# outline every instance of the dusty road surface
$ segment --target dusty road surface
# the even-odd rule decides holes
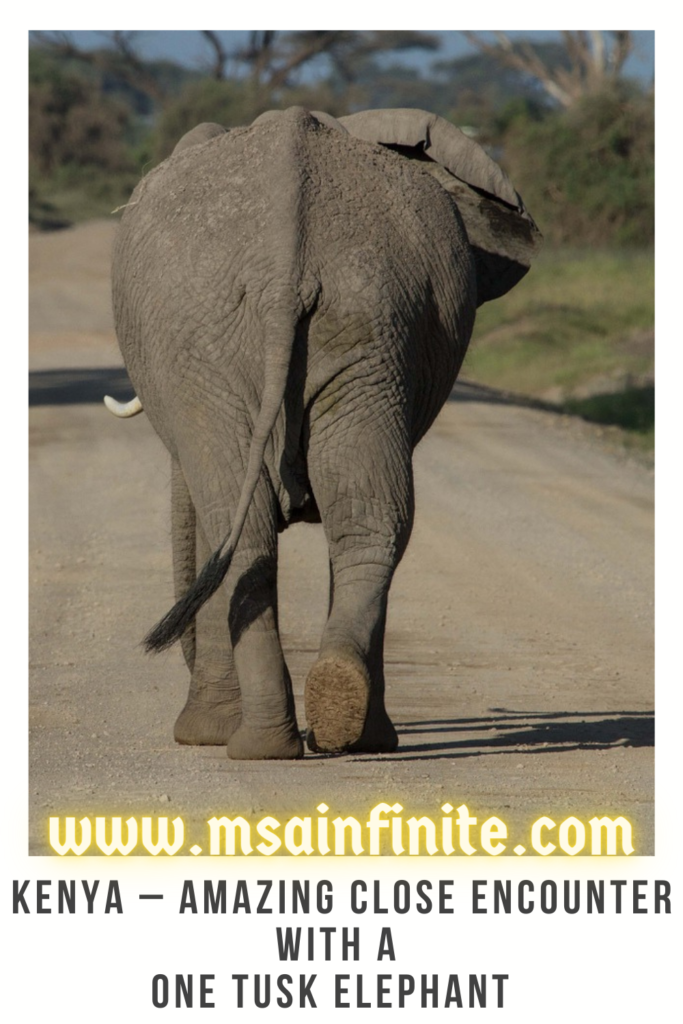
[[[386,649],[389,711],[398,727],[401,747],[391,756],[306,757],[301,763],[230,762],[222,749],[175,746],[172,730],[187,689],[186,671],[179,649],[153,659],[143,654],[138,642],[171,604],[169,460],[144,416],[118,422],[101,405],[103,392],[129,397],[109,312],[108,262],[114,224],[95,224],[31,238],[31,703],[30,850],[46,853],[49,815],[182,815],[195,841],[210,815],[312,814],[323,800],[334,814],[364,813],[379,800],[400,801],[408,815],[440,817],[442,804],[466,804],[479,820],[498,814],[511,828],[506,854],[526,838],[534,818],[625,814],[633,823],[636,852],[653,853],[653,482],[650,470],[606,449],[592,431],[557,416],[515,406],[469,386],[460,387],[416,453],[417,515],[413,539],[393,585]],[[326,606],[327,566],[321,528],[300,524],[282,538],[280,603],[283,638],[303,726],[302,686],[317,649]]]

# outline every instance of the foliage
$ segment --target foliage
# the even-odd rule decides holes
[[[497,65],[517,71],[535,83],[554,103],[568,109],[580,98],[599,92],[622,80],[624,66],[633,49],[632,33],[627,30],[612,31],[592,30],[567,30],[561,32],[560,59],[547,60],[542,48],[525,38],[514,41],[508,33],[499,31],[492,32],[495,42],[476,32],[464,31],[464,35],[470,43]]]
[[[540,114],[552,109],[552,104],[537,81],[529,75],[500,63],[483,53],[474,53],[454,60],[436,62],[434,84],[438,86],[432,109],[456,123],[476,126],[478,138],[496,143],[500,138],[502,127],[498,120],[504,110],[523,110]],[[539,54],[548,66],[554,68],[565,61],[563,48],[559,44],[547,43],[534,45],[534,52]]]
[[[130,165],[124,139],[130,115],[125,105],[109,98],[92,89],[86,79],[31,50],[29,90],[29,156],[39,173],[48,175],[64,165],[91,166],[121,170]]]
[[[170,60],[145,61],[145,69],[149,79],[149,86],[144,82],[139,82],[124,72],[122,56],[118,56],[103,63],[99,76],[99,85],[103,94],[120,100],[128,106],[133,117],[148,121],[154,118],[160,96],[171,99],[179,95],[189,82],[201,80],[204,76],[198,71],[182,67]],[[86,67],[81,67],[82,73],[86,73]]]
[[[638,387],[627,387],[622,391],[591,396],[583,399],[569,399],[564,406],[564,410],[591,422],[608,425],[619,426],[623,429],[646,436],[653,441],[655,421],[655,392],[654,385]]]
[[[135,171],[130,149],[131,113],[125,104],[104,94],[92,79],[76,70],[73,65],[55,60],[39,50],[31,50],[29,86],[29,219],[34,224],[51,227],[83,215],[101,214],[125,200],[135,182]]]
[[[353,95],[355,85],[375,79],[387,55],[394,60],[398,53],[417,50],[428,51],[438,49],[439,41],[437,36],[424,31],[383,30],[379,31],[298,31],[286,33],[260,33],[270,38],[266,46],[257,46],[241,57],[248,63],[250,76],[257,79],[277,96],[277,90],[300,84],[299,70],[306,65],[317,69],[317,81],[328,79],[338,91]]]
[[[215,122],[227,128],[248,124],[258,115],[269,108],[267,96],[256,86],[232,80],[220,80],[207,78],[189,83],[175,100],[170,101],[159,116],[152,138],[152,153],[155,163],[169,155],[181,136],[201,122]]]
[[[264,110],[299,105],[339,116],[362,108],[410,106],[431,110],[471,129],[475,137],[505,167],[546,237],[546,250],[527,278],[508,295],[481,308],[464,374],[482,383],[555,401],[561,407],[599,422],[618,423],[649,438],[653,413],[653,265],[651,253],[634,248],[651,246],[653,235],[654,136],[653,97],[622,78],[619,64],[629,48],[627,34],[612,33],[612,44],[600,52],[600,35],[609,45],[608,33],[564,33],[565,44],[518,44],[512,53],[501,38],[494,54],[486,47],[465,57],[418,68],[400,62],[403,50],[435,50],[436,38],[421,32],[255,32],[241,52],[227,52],[222,33],[203,32],[213,57],[200,72],[165,61],[144,61],[135,54],[135,33],[109,33],[110,44],[97,51],[82,51],[63,33],[44,34],[31,46],[29,68],[29,217],[43,228],[103,214],[126,202],[140,175],[171,152],[180,137],[201,121],[215,121],[227,127],[248,124]],[[564,90],[572,102],[554,99],[547,82]],[[533,71],[542,68],[545,83]]]
[[[619,245],[651,245],[654,233],[654,112],[652,99],[622,84],[582,98],[566,111],[554,111],[539,119],[522,116],[513,117],[503,134],[502,143],[506,168],[548,240],[554,244]]]
[[[618,78],[619,63],[630,45],[624,33],[564,33],[564,43],[506,45],[503,33],[494,48],[481,39],[482,50],[452,61],[413,67],[400,61],[404,51],[434,52],[438,38],[422,32],[252,31],[243,49],[229,51],[224,33],[202,33],[212,56],[201,70],[182,68],[168,61],[144,61],[136,54],[136,33],[108,32],[109,44],[95,51],[81,51],[67,33],[39,33],[30,50],[30,150],[32,210],[84,188],[88,210],[98,195],[123,201],[126,185],[171,152],[178,138],[200,121],[216,121],[228,127],[249,123],[264,110],[298,104],[339,116],[366,107],[409,106],[433,110],[472,130],[473,136],[504,164],[550,244],[650,245],[653,233],[653,99]],[[558,105],[538,72],[579,97],[567,108]]]

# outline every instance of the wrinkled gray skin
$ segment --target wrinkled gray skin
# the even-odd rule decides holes
[[[141,181],[123,218],[114,252],[113,285],[116,331],[129,373],[145,412],[172,456],[172,529],[176,598],[188,591],[209,554],[225,546],[242,500],[247,514],[223,585],[203,606],[181,642],[192,679],[188,700],[174,727],[178,743],[226,744],[230,758],[301,758],[303,746],[295,716],[291,684],[278,636],[276,579],[277,533],[294,520],[322,521],[329,548],[331,579],[328,617],[318,656],[305,685],[309,748],[324,751],[392,751],[398,738],[384,707],[383,644],[389,586],[409,539],[413,518],[412,452],[449,395],[468,345],[479,296],[475,256],[454,198],[422,163],[353,135],[333,119],[295,109],[265,116],[249,128],[225,131],[214,125],[200,125],[180,141],[173,155]],[[245,483],[250,456],[256,472],[253,496]]]

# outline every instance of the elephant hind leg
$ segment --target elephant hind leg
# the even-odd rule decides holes
[[[353,608],[338,601],[324,632],[319,657],[308,674],[305,689],[307,744],[311,751],[325,753],[390,753],[398,747],[398,738],[395,728],[386,710],[384,698],[385,689],[383,649],[388,581],[365,588],[357,583],[353,588]],[[359,624],[364,619],[369,629]]]
[[[228,605],[225,595],[219,590],[200,611],[195,621],[182,638],[182,650],[191,673],[190,688],[186,703],[175,724],[174,735],[176,742],[186,745],[225,745],[240,723],[241,705],[239,685],[234,666],[227,626]],[[172,530],[174,557],[175,594],[177,600],[195,583],[197,570],[211,554],[202,526],[199,522],[179,462],[172,460]]]
[[[279,639],[277,619],[277,575],[275,523],[273,519],[273,535],[267,546],[239,548],[226,580],[229,597],[228,621],[242,696],[242,719],[239,727],[226,744],[228,756],[240,760],[273,759],[295,759],[303,756],[303,746],[296,719],[292,684]]]
[[[172,459],[171,478],[171,526],[173,553],[174,591],[176,602],[194,584],[197,573],[197,525],[195,509],[180,464],[176,459]],[[188,669],[192,673],[195,661],[196,645],[196,637],[195,622],[181,636],[181,647]]]
[[[308,729],[307,743],[312,752],[344,752],[359,742],[363,734],[370,704],[371,682],[368,672],[362,662],[349,657],[348,651],[321,656],[308,674],[305,690],[305,700]]]
[[[175,724],[174,735],[178,743],[192,745],[226,745],[241,722],[241,695],[227,626],[228,602],[222,588],[200,610],[195,621],[195,658],[187,701]],[[197,536],[197,561],[200,566],[211,554],[202,529],[198,523]]]
[[[395,749],[399,740],[384,706],[384,677],[383,650],[388,592],[393,575],[408,542],[413,518],[411,447],[399,415],[384,415],[378,406],[354,431],[344,421],[319,431],[312,422],[308,457],[310,478],[322,518],[330,553],[332,594],[330,612],[322,639],[319,658],[309,674],[306,685],[306,710],[309,748],[319,751],[389,752]]]
[[[220,589],[197,616],[197,627],[216,597],[222,602],[221,624],[232,658],[241,698],[241,715],[238,726],[227,739],[227,756],[236,759],[291,759],[303,756],[303,744],[297,727],[291,682],[280,644],[277,619],[277,510],[275,497],[267,473],[262,471],[231,563]],[[216,442],[210,448],[213,458],[213,470],[207,473],[206,456],[187,459],[186,476],[209,551],[217,549],[229,531],[240,488],[239,457]],[[198,657],[201,635],[198,631]]]

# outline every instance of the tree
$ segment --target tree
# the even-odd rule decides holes
[[[434,50],[439,46],[438,36],[422,31],[332,31],[311,30],[287,32],[267,31],[252,31],[247,45],[231,53],[225,48],[216,32],[202,32],[213,48],[215,59],[213,67],[215,77],[221,77],[220,69],[230,60],[247,68],[247,74],[271,93],[298,84],[297,76],[302,69],[312,63],[325,61],[333,76],[351,85],[364,75],[368,62],[379,54],[400,52],[413,49]]]
[[[528,41],[514,43],[505,32],[495,32],[496,44],[488,42],[481,34],[468,31],[461,34],[481,52],[487,54],[506,67],[516,70],[538,82],[548,95],[562,107],[568,108],[584,96],[598,93],[621,77],[625,61],[633,50],[631,31],[561,31],[566,60],[553,66],[544,61],[537,47]]]
[[[231,79],[222,79],[211,77],[188,83],[179,96],[167,103],[157,119],[150,141],[149,157],[155,164],[169,156],[180,138],[200,122],[215,122],[227,128],[248,124],[271,105],[259,92],[250,88],[249,84]]]
[[[98,49],[88,50],[78,47],[68,32],[33,32],[31,39],[34,49],[38,49],[67,67],[71,66],[82,72],[85,67],[91,69],[101,83],[107,76],[118,79],[130,88],[147,96],[153,104],[162,104],[167,91],[153,72],[150,64],[140,59],[134,47],[134,32],[115,31],[102,34],[105,45]]]
[[[428,91],[415,71],[394,66],[383,70],[377,64],[378,57],[417,48],[432,50],[438,46],[438,39],[424,32],[394,31],[370,32],[333,31],[305,31],[297,32],[253,31],[242,48],[228,48],[222,33],[202,31],[211,55],[205,66],[207,76],[186,86],[178,96],[167,100],[157,119],[151,154],[157,160],[170,154],[178,138],[200,121],[215,121],[227,127],[249,123],[263,111],[295,105],[324,110],[338,116],[366,106],[407,105]],[[302,73],[315,62],[318,74],[314,77]]]
[[[82,167],[88,166],[117,171],[128,169],[130,164],[124,141],[130,113],[124,104],[104,96],[85,79],[48,56],[32,53],[30,64],[29,99],[29,159],[38,175],[51,175],[61,166]]]
[[[225,42],[224,33],[202,29],[200,33],[206,44],[207,55],[199,74],[193,76],[221,81],[232,80],[250,82],[252,89],[276,102],[282,90],[302,87],[301,72],[315,62],[348,88],[365,75],[372,60],[378,54],[396,53],[416,49],[435,51],[441,43],[436,35],[420,31],[301,31],[287,32],[264,30],[250,32],[246,46],[232,47]],[[143,60],[136,49],[136,32],[102,32],[103,46],[96,50],[82,50],[67,32],[33,32],[31,41],[59,59],[88,66],[103,77],[117,78],[131,89],[146,95],[156,110],[163,109],[174,97],[156,70],[158,63]]]
[[[567,110],[557,110],[536,121],[521,117],[511,122],[503,138],[505,166],[549,242],[559,244],[602,245],[652,245],[654,232],[654,111],[651,97],[622,82],[610,84],[601,91],[581,97]]]

